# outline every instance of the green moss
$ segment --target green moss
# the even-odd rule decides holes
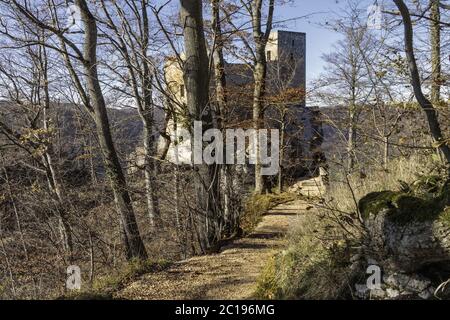
[[[430,177],[414,184],[414,189],[409,193],[402,192],[386,191],[371,193],[360,200],[359,207],[363,219],[367,219],[371,215],[379,213],[385,208],[390,220],[397,223],[404,224],[411,222],[421,222],[434,220],[443,215],[444,209],[449,205],[450,197],[450,184],[447,182],[443,184],[435,177]]]
[[[367,219],[370,215],[379,213],[382,209],[389,208],[392,206],[392,201],[397,193],[392,191],[383,191],[381,192],[377,192],[371,193],[362,198],[359,202],[358,207],[363,219]]]

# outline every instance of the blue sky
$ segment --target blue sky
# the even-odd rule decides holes
[[[375,3],[375,0],[292,0],[285,6],[277,5],[275,11],[275,22],[296,19],[289,21],[279,23],[275,23],[275,29],[303,32],[307,33],[307,81],[310,81],[318,77],[324,68],[324,64],[321,58],[322,54],[332,52],[332,45],[341,37],[337,33],[326,29],[323,25],[327,20],[331,20],[348,5],[348,1],[356,1],[361,3],[361,7],[370,5]],[[176,8],[180,1],[172,0],[172,8]],[[158,3],[165,3],[167,0],[154,0]],[[378,0],[381,5],[387,0]],[[308,16],[308,17],[300,19],[295,18]]]
[[[331,52],[333,43],[339,40],[339,35],[335,32],[328,30],[322,26],[328,19],[332,18],[334,14],[339,13],[346,4],[347,0],[294,0],[293,3],[282,7],[278,6],[275,12],[277,21],[295,18],[307,15],[311,15],[307,18],[301,19],[293,21],[285,22],[282,27],[276,28],[285,30],[303,32],[307,33],[307,79],[309,81],[319,76],[323,69],[324,65],[321,58],[322,54]]]

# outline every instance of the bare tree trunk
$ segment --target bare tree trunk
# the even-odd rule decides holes
[[[58,228],[59,230],[63,248],[65,253],[69,255],[69,260],[71,260],[71,256],[73,249],[73,244],[70,224],[68,220],[67,211],[61,184],[60,183],[53,165],[51,156],[47,151],[42,157],[43,162],[45,166],[46,176],[49,188],[57,208],[58,220],[59,225]]]
[[[431,54],[432,74],[431,97],[431,102],[434,104],[438,104],[440,101],[440,94],[441,72],[441,43],[440,6],[440,0],[430,0],[431,10],[430,32],[431,44]]]
[[[87,138],[88,142],[87,144],[89,149],[89,165],[91,178],[94,185],[98,185],[96,170],[95,171],[94,160],[94,153],[92,152],[93,148],[93,145],[90,133]]]
[[[134,213],[130,196],[127,187],[126,181],[112,138],[106,106],[98,77],[97,68],[97,27],[95,19],[91,13],[85,0],[77,0],[76,3],[80,9],[82,18],[85,26],[84,51],[84,67],[86,75],[86,80],[93,109],[93,114],[100,146],[103,155],[105,167],[111,184],[117,209],[120,216],[123,230],[123,237],[126,255],[127,259],[137,258],[142,259],[147,259],[147,253],[141,237]]]
[[[225,64],[224,60],[223,51],[223,45],[224,47],[222,31],[220,20],[220,6],[221,0],[211,0],[212,10],[212,26],[214,34],[214,40],[213,57],[215,81],[216,99],[219,108],[219,129],[220,127],[220,123],[224,123],[226,116],[227,111],[226,84]]]
[[[46,150],[42,157],[46,172],[47,181],[54,200],[57,206],[59,225],[59,229],[64,251],[68,254],[69,262],[72,258],[73,244],[71,227],[69,221],[62,184],[53,164],[52,155],[53,144],[48,145]],[[50,97],[48,83],[48,62],[46,48],[40,48],[40,56],[39,65],[43,78],[38,80],[41,83],[44,90],[43,126],[44,130],[48,132],[50,130],[49,123],[48,114],[47,114],[50,107]]]
[[[414,36],[411,18],[408,7],[405,4],[403,0],[394,0],[394,1],[400,12],[403,20],[404,28],[405,48],[407,59],[408,58],[411,81],[416,99],[421,107],[425,112],[432,137],[438,149],[441,151],[448,166],[450,163],[450,149],[446,141],[443,136],[438,120],[437,113],[432,103],[424,96],[422,89],[422,85],[414,52],[413,38]]]
[[[263,102],[262,100],[264,95],[265,87],[266,70],[265,53],[264,49],[260,50],[261,52],[257,54],[259,62],[256,65],[254,74],[255,80],[254,90],[253,107],[253,124],[254,128],[257,132],[264,127],[264,117]],[[256,141],[255,150],[256,154],[255,175],[255,194],[263,194],[266,190],[266,186],[264,178],[261,173],[262,169],[260,149],[261,150],[259,135],[256,133]]]
[[[286,112],[284,109],[282,112],[282,120],[280,129],[281,133],[280,140],[279,161],[278,183],[278,192],[282,194],[283,188],[283,167],[284,155],[285,145],[286,125]]]
[[[147,202],[147,209],[150,221],[150,222],[154,227],[156,225],[156,221],[160,219],[160,214],[159,203],[155,187],[156,181],[155,177],[157,172],[156,171],[156,166],[154,158],[155,156],[155,146],[153,134],[153,126],[148,126],[148,121],[144,120],[144,154],[145,158],[144,163],[145,187]]]
[[[148,56],[149,38],[149,23],[147,11],[148,5],[148,0],[140,0],[140,10],[138,10],[136,5],[133,18],[135,22],[139,24],[139,36],[131,31],[133,28],[130,21],[126,19],[121,19],[121,23],[117,26],[110,13],[104,0],[101,1],[109,27],[114,33],[117,38],[109,37],[114,48],[118,50],[121,54],[128,72],[132,90],[132,95],[136,102],[139,115],[141,119],[143,126],[144,170],[145,192],[147,207],[147,211],[151,225],[155,226],[155,221],[160,217],[159,203],[156,190],[156,174],[157,174],[156,150],[154,120],[153,85],[153,73],[150,60]],[[122,14],[118,5],[114,5],[121,15]]]
[[[254,128],[257,132],[264,127],[264,101],[267,71],[266,47],[272,27],[273,16],[274,12],[274,0],[270,0],[268,5],[269,9],[265,32],[262,31],[262,8],[265,1],[259,0],[255,0],[250,4],[251,10],[253,33],[255,44],[255,53],[254,80],[253,107],[253,122]],[[260,194],[266,191],[266,185],[264,177],[261,173],[262,169],[261,160],[261,149],[259,136],[257,133],[256,138],[255,153],[256,151],[255,178],[255,193]]]
[[[154,131],[154,120],[153,87],[152,80],[153,76],[151,70],[150,62],[147,54],[149,43],[149,24],[147,12],[147,0],[141,0],[142,30],[142,46],[141,50],[143,71],[142,74],[143,109],[140,113],[144,128],[145,172],[145,176],[146,192],[148,212],[152,223],[156,220],[160,218],[160,214],[159,203],[155,188],[156,182],[155,178],[157,173],[155,159],[156,151]]]
[[[348,143],[347,147],[348,157],[348,172],[352,171],[355,165],[355,152],[356,136],[357,132],[356,127],[356,117],[357,107],[356,103],[357,103],[356,99],[357,81],[356,79],[357,75],[355,60],[352,49],[350,49],[350,60],[352,65],[351,82],[351,93],[349,111],[348,137]]]
[[[193,127],[193,121],[202,121],[204,131],[213,127],[213,121],[210,106],[208,105],[209,95],[209,79],[208,60],[203,26],[202,7],[202,0],[181,0],[181,9],[180,16],[183,29],[186,58],[184,65],[184,82],[186,87],[187,103],[190,115],[191,130]],[[220,238],[219,229],[219,222],[221,218],[218,208],[218,179],[217,175],[218,171],[215,165],[197,164],[194,168],[197,207],[205,217],[204,230],[203,248],[207,249],[215,245]],[[194,152],[194,145],[192,149]]]
[[[174,196],[174,207],[176,223],[177,239],[178,240],[182,259],[185,259],[187,255],[187,245],[188,239],[187,234],[187,225],[182,235],[181,221],[180,218],[180,212],[179,189],[179,151],[178,147],[177,124],[177,120],[175,116],[173,120],[174,145],[175,169],[173,173],[174,175],[174,190],[173,188]]]
[[[384,152],[383,161],[384,169],[386,170],[388,168],[389,156],[389,141],[390,137],[389,136],[385,136],[384,139],[384,144],[383,142],[384,148]]]
[[[223,53],[223,48],[224,44],[220,16],[220,5],[223,0],[211,0],[212,12],[212,27],[214,34],[213,60],[214,68],[216,99],[218,110],[216,111],[218,128],[224,131],[227,126],[228,116],[227,101],[226,90],[227,86],[225,70],[225,63]],[[232,236],[236,231],[238,227],[236,221],[233,217],[240,213],[235,211],[240,207],[235,203],[240,201],[240,196],[233,187],[233,179],[238,177],[233,174],[234,168],[225,164],[220,166],[220,174],[221,202],[223,213],[223,220],[224,226],[220,226],[225,232],[227,236]],[[224,155],[226,153],[224,145]]]
[[[347,168],[350,173],[353,169],[355,165],[355,140],[356,136],[355,119],[355,115],[353,110],[350,110],[349,124],[348,129],[347,154],[348,152],[348,163]],[[351,109],[355,107],[350,107]]]

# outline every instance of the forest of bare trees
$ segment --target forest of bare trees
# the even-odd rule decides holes
[[[450,60],[450,2],[443,0],[392,0],[384,3],[350,0],[324,15],[320,8],[308,10],[292,0],[5,0],[0,0],[0,299],[53,299],[81,293],[132,298],[126,287],[141,276],[164,271],[175,262],[208,255],[218,258],[227,247],[243,251],[245,239],[260,239],[238,261],[255,254],[259,262],[235,262],[256,266],[270,265],[247,273],[263,275],[255,283],[258,298],[317,299],[368,298],[354,287],[365,273],[366,261],[376,261],[388,274],[406,271],[411,279],[429,276],[435,290],[444,293],[450,273],[445,265],[450,261],[448,227],[450,151]],[[307,79],[310,40],[307,33],[289,32],[289,21],[313,21],[314,27],[334,34],[339,38],[321,57],[324,69],[313,79]],[[398,239],[396,223],[386,234],[381,222],[372,216],[376,210],[402,212],[404,205],[408,212],[422,211],[402,225],[410,240],[410,246]],[[291,205],[298,217],[312,211],[320,221],[288,222],[290,232],[273,227],[285,218],[263,218],[266,211]],[[285,253],[278,258],[261,257],[263,242],[288,233]],[[71,291],[66,282],[74,265],[83,279],[81,287]],[[276,160],[276,174],[266,176],[267,158]],[[420,236],[429,227],[426,212],[430,212],[436,234]],[[379,195],[388,196],[388,210],[377,203]],[[439,276],[420,273],[432,263]],[[286,7],[295,10],[295,19],[284,18]],[[197,161],[198,151],[207,159],[228,159],[224,161]],[[232,294],[207,298],[243,298]],[[198,299],[206,296],[185,294],[184,298]],[[257,233],[260,225],[273,231]],[[379,243],[400,244],[393,249]],[[226,137],[225,143],[218,143],[218,136]],[[232,159],[223,156],[233,149]],[[331,263],[320,264],[324,256]],[[158,277],[151,284],[158,286]]]

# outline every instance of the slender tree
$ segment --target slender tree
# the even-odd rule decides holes
[[[46,43],[45,32],[40,32],[35,35],[28,37],[28,41],[38,43],[32,46],[27,46],[23,51],[18,50],[24,44],[20,42],[15,44],[17,53],[16,57],[22,61],[9,61],[9,66],[0,66],[0,76],[4,80],[2,85],[9,94],[7,98],[13,103],[12,108],[18,108],[22,110],[24,117],[20,130],[16,131],[8,126],[4,121],[0,119],[0,131],[14,143],[21,145],[28,150],[35,165],[29,168],[35,168],[35,172],[45,175],[50,195],[55,205],[59,226],[59,232],[63,250],[70,260],[73,249],[72,235],[67,206],[67,201],[59,169],[54,160],[54,128],[49,115],[51,107],[49,85],[49,66],[51,62],[48,51],[42,43]],[[25,64],[29,64],[30,68],[24,68]]]
[[[92,106],[91,111],[94,119],[107,173],[109,177],[113,191],[116,205],[121,218],[121,222],[123,230],[123,236],[127,259],[137,258],[147,259],[147,253],[141,237],[134,213],[131,199],[127,189],[127,184],[125,178],[114,144],[111,133],[105,100],[103,95],[98,75],[97,64],[97,24],[95,18],[92,14],[85,0],[76,0],[76,4],[80,9],[81,15],[84,25],[84,39],[83,66],[86,78],[88,93]]]
[[[415,55],[414,46],[414,36],[413,27],[411,19],[411,15],[407,6],[403,0],[393,0],[399,10],[401,15],[404,27],[404,38],[405,50],[408,62],[411,82],[416,99],[423,110],[425,112],[429,128],[436,147],[441,151],[447,164],[450,164],[450,149],[448,145],[448,141],[444,138],[437,116],[437,112],[432,103],[424,94],[422,88],[422,83],[419,72]]]
[[[98,140],[104,163],[105,169],[111,185],[118,214],[119,214],[125,252],[127,259],[138,258],[145,259],[147,255],[139,230],[134,213],[131,198],[127,188],[126,180],[117,153],[113,140],[106,105],[99,78],[97,56],[98,35],[97,22],[88,5],[86,0],[76,0],[75,4],[79,10],[83,24],[82,49],[78,49],[77,42],[70,39],[67,34],[67,28],[62,28],[57,15],[51,15],[51,19],[45,19],[34,12],[31,6],[25,5],[16,0],[6,2],[16,15],[18,20],[24,23],[33,25],[37,28],[53,35],[59,42],[59,47],[52,43],[42,43],[46,46],[60,53],[62,57],[68,72],[85,108],[94,121]],[[48,2],[48,8],[56,10],[54,3]],[[78,66],[82,68],[81,73]]]
[[[440,10],[440,0],[430,0],[430,5],[431,9],[430,16],[430,35],[431,57],[432,78],[431,93],[431,102],[434,104],[438,104],[440,101],[440,91],[442,78],[441,71],[441,26],[440,22],[441,18]]]
[[[253,101],[253,115],[254,129],[258,130],[264,127],[264,99],[266,87],[267,67],[266,47],[272,30],[272,25],[275,5],[274,0],[270,0],[268,6],[268,12],[265,24],[263,21],[263,0],[256,0],[249,3],[243,3],[248,9],[251,16],[253,31],[253,38],[255,43],[254,64],[253,72],[255,84],[254,86]],[[256,140],[256,146],[255,150],[256,154],[255,175],[255,193],[259,194],[264,192],[266,189],[264,178],[261,174],[262,167],[260,150],[261,148],[258,134]],[[263,25],[265,25],[265,30],[263,30]]]
[[[104,34],[110,40],[113,50],[117,50],[120,54],[127,71],[128,75],[127,79],[120,79],[126,85],[131,84],[131,95],[136,103],[139,115],[143,125],[143,136],[144,162],[143,166],[145,178],[145,190],[147,206],[147,210],[150,222],[154,226],[160,215],[159,202],[156,193],[156,165],[155,161],[156,155],[155,123],[154,119],[155,105],[153,102],[153,72],[154,68],[148,53],[150,42],[150,33],[148,13],[148,0],[142,0],[137,3],[132,3],[127,2],[122,6],[118,3],[113,1],[111,9],[105,1],[101,0],[102,8],[105,15],[106,25],[113,32]],[[122,7],[128,8],[129,5],[136,10],[126,10]],[[119,22],[115,21],[114,16],[119,18]]]
[[[347,170],[352,171],[357,160],[357,146],[358,128],[363,104],[367,101],[371,91],[367,89],[368,73],[365,63],[365,58],[371,56],[373,48],[373,44],[368,33],[367,28],[361,26],[358,14],[358,11],[354,10],[347,15],[346,19],[339,19],[334,27],[344,38],[335,44],[333,53],[323,55],[323,59],[327,65],[326,72],[321,80],[321,89],[318,94],[329,101],[330,104],[340,104],[346,107],[347,112],[346,129]]]

